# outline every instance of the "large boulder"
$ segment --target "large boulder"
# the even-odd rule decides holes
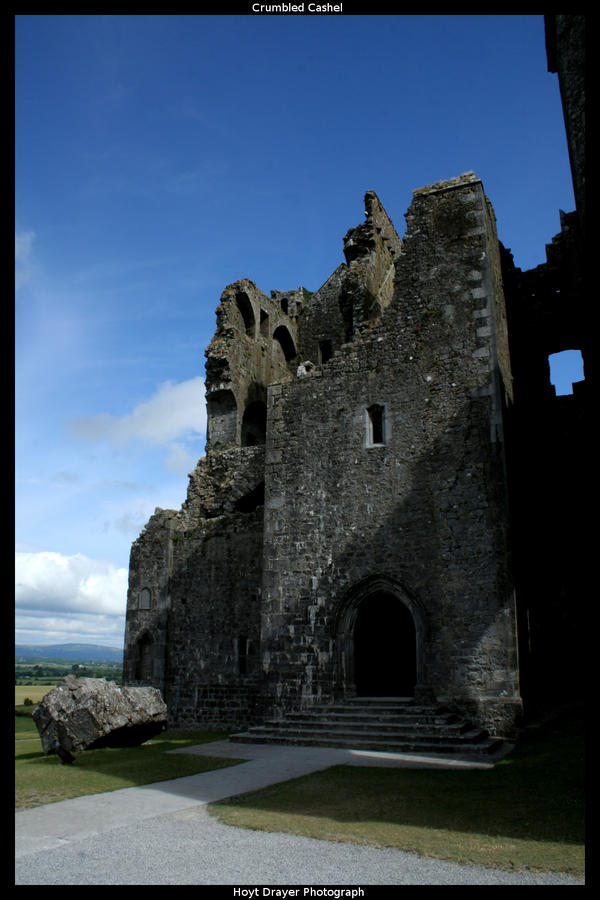
[[[58,746],[67,751],[110,747],[133,746],[140,744],[164,730],[167,724],[167,708],[158,690],[151,687],[119,687],[113,682],[97,678],[78,678],[68,675],[62,683],[45,695],[32,714],[39,732],[44,752],[48,754],[56,752]]]

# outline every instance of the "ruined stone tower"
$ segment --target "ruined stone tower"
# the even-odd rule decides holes
[[[225,289],[217,311],[217,332],[207,351],[206,376],[208,422],[206,454],[190,477],[187,500],[179,512],[158,509],[132,548],[126,637],[125,682],[148,682],[162,689],[173,724],[236,727],[293,709],[357,694],[413,696],[456,705],[494,732],[509,730],[520,708],[514,595],[510,572],[503,415],[511,403],[512,387],[499,253],[493,212],[476,175],[469,174],[415,191],[402,243],[375,193],[365,195],[365,222],[344,236],[344,261],[314,295],[302,289],[265,295],[250,281],[240,281]]]

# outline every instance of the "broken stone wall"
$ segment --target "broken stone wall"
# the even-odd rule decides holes
[[[206,352],[207,428],[207,452],[235,447],[264,444],[266,427],[266,389],[272,381],[285,379],[294,366],[297,354],[297,314],[303,299],[303,291],[276,292],[269,298],[250,281],[242,279],[224,290],[217,311],[217,331]]]
[[[302,360],[308,360],[315,364],[323,364],[364,329],[376,321],[393,296],[394,278],[394,265],[401,248],[401,242],[382,204],[372,191],[365,195],[365,223],[348,231],[344,239],[345,262],[338,267],[304,307],[298,321],[299,346]]]
[[[171,538],[178,514],[173,510],[157,510],[131,548],[130,559],[123,674],[124,684],[142,684],[154,686],[164,693],[165,683],[165,663],[167,651],[168,632],[169,584],[171,569]]]
[[[127,684],[150,684],[160,688],[168,708],[170,725],[224,728],[243,726],[250,721],[259,657],[260,600],[262,576],[262,546],[264,459],[264,447],[246,447],[210,454],[199,462],[190,479],[187,498],[180,512],[158,511],[133,547],[131,557],[124,679]],[[150,589],[150,609],[139,609],[141,592]],[[151,664],[144,663],[150,654]]]

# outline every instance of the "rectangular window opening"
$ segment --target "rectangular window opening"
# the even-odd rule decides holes
[[[385,444],[385,429],[384,406],[375,404],[367,409],[368,419],[368,444],[371,446]]]

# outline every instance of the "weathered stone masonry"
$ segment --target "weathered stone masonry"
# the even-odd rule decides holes
[[[469,176],[418,192],[408,218],[409,231],[396,265],[394,298],[378,320],[308,376],[272,387],[270,393],[265,530],[265,565],[261,647],[274,711],[281,712],[289,705],[353,694],[355,689],[352,661],[352,620],[371,581],[409,607],[418,624],[416,692],[450,701],[483,707],[519,704],[513,598],[506,545],[507,513],[504,495],[501,407],[510,385],[494,224],[479,180]],[[374,405],[384,408],[383,442],[369,447],[368,411]],[[380,621],[381,653],[405,653],[399,636],[386,645],[386,621]]]
[[[132,549],[125,678],[131,683],[146,679],[162,689],[173,723],[239,726],[273,713],[354,694],[376,661],[368,649],[356,656],[357,623],[366,619],[383,656],[415,659],[401,682],[394,683],[393,669],[368,688],[382,694],[412,693],[460,705],[495,730],[509,727],[520,707],[514,602],[508,554],[502,411],[512,394],[498,246],[493,215],[478,178],[471,174],[415,192],[403,246],[374,192],[365,195],[366,221],[344,238],[346,260],[314,296],[302,290],[265,296],[246,280],[226,288],[217,313],[217,333],[207,352],[208,453],[191,476],[187,501],[180,512],[158,511]],[[387,616],[376,625],[368,622],[368,606]],[[153,596],[150,609],[139,608],[143,588]]]

